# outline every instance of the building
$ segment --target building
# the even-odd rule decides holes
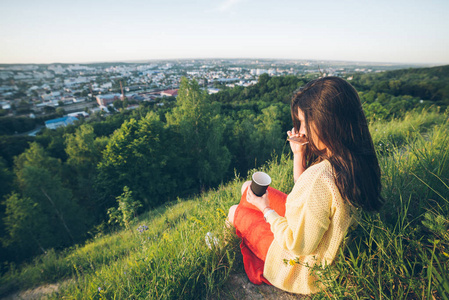
[[[54,119],[53,119],[46,121],[45,124],[46,128],[51,129],[55,129],[62,126],[65,126],[73,124],[76,120],[79,120],[76,117],[68,116],[60,118]]]
[[[178,94],[178,89],[174,89],[176,90],[165,90],[160,93],[161,96],[174,97],[176,97]]]
[[[105,95],[100,95],[96,96],[96,99],[99,106],[106,106],[113,103],[115,100],[119,100],[123,97],[122,96],[121,94],[109,94]]]
[[[6,110],[12,109],[11,108],[11,107],[10,103],[5,101],[1,101],[0,104],[0,108]]]
[[[208,94],[215,94],[219,92],[220,90],[216,88],[207,88]]]
[[[85,118],[89,116],[90,115],[86,112],[84,111],[80,111],[76,112],[70,113],[66,116],[73,117],[77,117],[75,118],[83,117]]]

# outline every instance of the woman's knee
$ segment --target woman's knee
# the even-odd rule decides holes
[[[238,206],[239,205],[234,205],[230,207],[228,214],[228,220],[233,226],[234,224],[235,212]]]
[[[242,196],[247,187],[251,185],[251,181],[246,181],[242,186],[241,191]]]

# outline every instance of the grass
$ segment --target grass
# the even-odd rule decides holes
[[[374,144],[381,155],[385,155],[392,151],[399,149],[405,144],[409,144],[411,140],[418,137],[417,133],[424,134],[435,125],[444,123],[447,118],[447,113],[440,113],[439,109],[431,108],[423,109],[408,113],[402,118],[389,121],[377,121],[371,124],[370,125],[370,130]]]
[[[349,233],[333,265],[314,269],[318,277],[327,287],[326,291],[316,294],[313,298],[351,299],[449,299],[449,142],[449,126],[447,114],[431,111],[409,113],[403,120],[373,123],[370,127],[374,142],[379,151],[379,160],[382,172],[383,195],[387,202],[378,214],[363,214],[358,227]],[[57,299],[175,299],[210,298],[216,294],[231,272],[242,270],[237,237],[223,227],[228,208],[240,200],[240,187],[245,178],[236,177],[234,181],[194,198],[169,204],[140,216],[131,229],[100,236],[82,246],[78,246],[59,253],[51,252],[20,268],[13,267],[0,278],[0,295],[50,282],[67,282],[59,291],[50,297]],[[272,187],[288,192],[293,186],[291,159],[283,156],[267,164],[265,169],[273,179]],[[209,250],[204,239],[207,232],[213,232],[221,242]],[[136,229],[143,224],[149,229],[141,232]],[[223,243],[227,236],[230,243]]]

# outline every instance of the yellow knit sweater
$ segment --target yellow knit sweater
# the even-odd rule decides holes
[[[295,293],[306,294],[318,292],[321,288],[315,283],[316,279],[311,273],[307,265],[311,267],[316,264],[331,264],[335,257],[349,227],[355,220],[355,214],[350,213],[352,207],[343,200],[334,181],[332,174],[332,167],[329,161],[325,160],[306,169],[296,182],[291,192],[287,197],[285,218],[274,212],[268,214],[267,219],[274,234],[274,239],[268,251],[264,267],[264,277],[272,284],[280,289]],[[284,259],[289,260],[299,258],[300,264],[285,264]]]

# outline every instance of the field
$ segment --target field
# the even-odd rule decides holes
[[[449,133],[448,112],[427,110],[408,112],[404,118],[369,124],[373,139],[378,152],[382,175],[383,193],[386,203],[378,214],[364,214],[358,226],[349,233],[334,264],[325,268],[313,269],[328,289],[311,298],[353,299],[449,299]],[[236,175],[233,181],[191,199],[182,199],[141,215],[128,228],[112,233],[100,234],[84,244],[58,253],[51,251],[26,265],[12,268],[0,278],[0,295],[4,296],[14,291],[27,289],[48,283],[61,283],[60,289],[49,298],[60,299],[182,299],[216,298],[231,273],[242,272],[237,236],[224,226],[228,208],[240,200],[240,185],[248,178]],[[293,185],[291,160],[288,155],[274,158],[263,169],[273,177],[272,187],[288,193]],[[205,234],[212,231],[218,242],[209,249],[205,241]]]

